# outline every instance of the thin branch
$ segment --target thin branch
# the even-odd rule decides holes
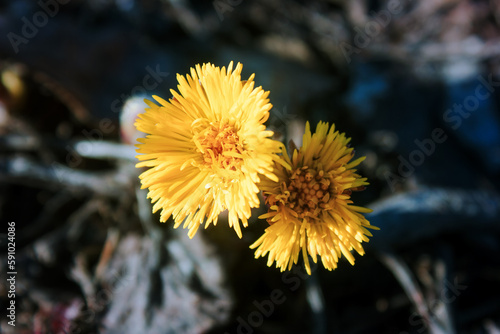
[[[83,157],[98,159],[112,159],[129,161],[134,162],[138,162],[135,156],[137,155],[136,151],[134,146],[115,143],[111,142],[92,140],[88,141],[78,141],[73,143],[73,147],[76,152]]]
[[[447,333],[435,320],[430,313],[429,309],[424,299],[423,294],[418,285],[410,270],[406,265],[403,260],[393,254],[387,252],[379,254],[381,262],[386,265],[388,269],[392,272],[403,288],[406,294],[415,307],[427,326],[431,334],[443,334]]]
[[[500,231],[500,225],[497,218],[500,214],[500,195],[496,192],[481,190],[465,190],[438,188],[423,188],[418,190],[395,195],[368,205],[374,212],[366,216],[372,225],[379,227],[380,231],[373,231],[374,237],[366,244],[365,249],[388,250],[415,243],[421,240],[432,238],[450,231],[457,232],[463,231],[468,233],[472,230],[476,232],[487,232]]]
[[[135,179],[131,177],[135,170],[134,166],[123,166],[116,171],[108,172],[92,172],[74,169],[65,166],[57,162],[53,162],[50,166],[42,164],[22,156],[17,156],[10,158],[0,158],[0,181],[5,182],[11,182],[28,183],[32,187],[34,182],[43,185],[48,185],[54,188],[66,187],[73,190],[90,192],[96,194],[105,196],[116,197],[121,196],[123,190],[132,186]]]
[[[102,140],[86,140],[66,141],[58,140],[54,138],[40,138],[34,135],[25,135],[10,134],[0,138],[0,149],[4,150],[23,151],[39,151],[40,149],[48,147],[67,151],[67,153],[75,154],[81,157],[108,160],[122,160],[126,161],[137,162],[136,155],[137,155],[135,146]]]

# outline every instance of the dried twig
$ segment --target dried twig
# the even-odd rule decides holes
[[[374,237],[364,247],[381,250],[395,248],[407,245],[451,231],[456,232],[473,230],[477,232],[484,231],[489,233],[500,230],[500,225],[497,218],[500,214],[500,195],[495,192],[480,190],[464,190],[437,188],[423,188],[415,191],[395,195],[367,206],[375,211],[367,216],[371,224],[380,227],[382,231],[374,231]]]
[[[83,140],[65,141],[53,139],[41,138],[36,135],[22,134],[24,135],[12,134],[0,138],[0,149],[14,150],[18,152],[25,151],[37,151],[46,146],[54,149],[65,150],[69,153],[76,154],[81,157],[108,160],[123,160],[137,163],[135,147],[131,145],[121,144],[103,140]]]
[[[137,162],[136,156],[137,154],[134,146],[115,143],[104,141],[78,141],[73,143],[73,147],[76,152],[83,157],[91,158],[108,160],[109,159],[130,161],[131,162]]]
[[[431,314],[422,292],[419,287],[409,268],[406,265],[403,260],[391,253],[386,252],[379,255],[380,259],[394,275],[401,285],[410,300],[414,305],[427,326],[431,334],[441,334],[450,333],[444,328],[438,324]]]
[[[106,173],[104,172],[91,172],[74,169],[69,168],[54,161],[51,166],[41,164],[28,158],[21,156],[0,159],[0,168],[4,171],[0,176],[0,181],[7,182],[27,183],[31,186],[35,183],[41,185],[51,187],[57,189],[61,187],[76,191],[82,191],[110,197],[120,197],[124,190],[135,183],[135,176],[131,177],[135,172],[134,166],[124,165],[116,171]]]
[[[118,243],[120,234],[118,230],[113,228],[109,228],[107,238],[102,250],[98,263],[95,270],[95,279],[99,282],[104,276],[104,272],[107,268],[109,262],[116,247]]]
[[[78,283],[82,289],[84,295],[88,306],[92,308],[94,307],[95,295],[96,290],[94,285],[92,276],[87,267],[87,262],[83,252],[77,254],[75,259],[75,263],[73,267],[70,272],[70,276],[72,277],[74,281]]]

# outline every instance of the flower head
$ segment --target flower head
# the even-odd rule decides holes
[[[369,223],[362,214],[372,211],[366,208],[351,205],[350,195],[353,190],[362,190],[367,183],[365,178],[361,178],[353,168],[363,161],[364,157],[351,161],[355,152],[347,145],[351,139],[335,130],[333,124],[330,130],[328,123],[319,122],[315,133],[311,134],[309,123],[307,123],[302,146],[299,150],[294,150],[291,161],[285,153],[285,158],[291,166],[291,170],[276,165],[276,174],[280,180],[263,180],[261,187],[270,211],[259,218],[266,218],[270,225],[259,239],[250,248],[256,248],[255,257],[265,256],[268,252],[268,267],[274,263],[283,271],[292,267],[298,260],[301,251],[307,272],[311,274],[308,253],[316,264],[319,255],[325,268],[332,270],[337,267],[337,263],[342,254],[354,265],[354,258],[350,251],[354,248],[360,255],[365,253],[360,243],[367,242],[371,234],[366,228],[378,229]]]
[[[254,88],[254,75],[242,82],[240,75],[243,66],[239,63],[234,70],[232,61],[227,69],[216,67],[210,63],[196,66],[187,76],[177,75],[179,92],[171,90],[173,97],[168,102],[157,96],[152,96],[159,104],[145,100],[149,107],[136,122],[137,129],[148,134],[146,138],[138,139],[139,162],[136,167],[150,167],[140,177],[143,188],[149,188],[148,196],[154,204],[153,212],[160,210],[162,223],[173,215],[176,229],[184,221],[184,228],[189,228],[189,236],[193,237],[201,224],[205,223],[205,227],[217,223],[218,215],[227,208],[229,224],[241,238],[240,219],[245,227],[252,207],[259,207],[257,183],[262,175],[277,181],[273,172],[274,162],[280,158],[276,153],[281,152],[282,144],[271,139],[273,132],[265,129],[264,123],[268,118],[272,106],[267,98],[269,93],[260,87]]]

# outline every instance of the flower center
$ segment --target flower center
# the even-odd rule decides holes
[[[333,198],[334,191],[331,176],[325,174],[322,170],[318,172],[312,169],[308,169],[305,167],[294,170],[290,178],[290,183],[287,188],[290,194],[288,198],[289,206],[292,209],[297,213],[300,218],[308,216],[313,218],[318,217],[321,210],[327,210],[332,207],[328,204]]]
[[[201,153],[202,153],[205,164],[211,166],[215,165],[221,168],[227,169],[235,171],[239,168],[243,160],[243,146],[238,136],[233,127],[227,124],[215,123],[210,123],[204,130],[196,134],[194,138],[196,144]]]

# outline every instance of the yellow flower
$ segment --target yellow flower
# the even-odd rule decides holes
[[[279,181],[265,180],[260,185],[270,210],[259,218],[266,218],[270,225],[259,239],[249,247],[256,248],[255,258],[269,254],[267,263],[270,267],[274,262],[282,271],[291,269],[292,265],[297,263],[301,250],[304,259],[306,270],[311,275],[308,253],[317,263],[317,256],[321,256],[321,261],[328,270],[334,270],[342,254],[354,265],[354,258],[350,251],[354,248],[360,255],[365,253],[360,243],[369,241],[367,236],[372,236],[367,228],[378,229],[370,224],[361,213],[370,213],[370,209],[352,205],[350,198],[351,191],[360,190],[367,184],[366,179],[359,176],[353,168],[363,161],[364,157],[349,162],[353,157],[355,151],[347,145],[351,139],[335,130],[333,126],[329,129],[329,124],[320,121],[313,136],[307,122],[303,140],[303,145],[299,150],[295,149],[291,160],[285,152],[285,159],[292,166],[291,170],[276,165],[276,171]]]
[[[172,214],[176,228],[184,222],[183,227],[189,229],[189,236],[193,237],[201,224],[205,223],[205,227],[217,223],[218,215],[227,208],[229,224],[241,239],[240,219],[245,228],[252,208],[259,206],[258,187],[261,175],[277,181],[273,172],[274,162],[280,158],[276,153],[281,152],[282,144],[271,139],[273,132],[265,129],[264,123],[268,118],[272,106],[267,98],[269,94],[260,87],[254,88],[254,73],[245,81],[240,80],[242,66],[239,62],[234,71],[232,61],[227,69],[216,67],[209,63],[195,66],[186,77],[177,75],[179,93],[171,89],[173,97],[168,102],[157,96],[152,97],[161,105],[145,100],[149,107],[136,122],[137,129],[148,134],[147,138],[140,138],[137,152],[143,154],[136,157],[141,161],[136,167],[150,167],[140,177],[143,188],[149,188],[148,198],[154,203],[153,213],[161,209],[161,221],[165,222]]]

